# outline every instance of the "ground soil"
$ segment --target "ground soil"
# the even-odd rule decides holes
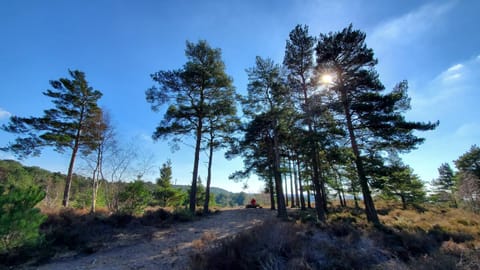
[[[94,253],[89,255],[68,254],[52,259],[49,263],[28,269],[50,270],[63,269],[75,270],[81,269],[190,269],[190,257],[196,252],[203,252],[214,246],[222,239],[233,236],[259,225],[264,222],[275,217],[276,212],[268,209],[227,209],[192,222],[174,224],[170,228],[140,227],[135,229],[135,236],[117,236],[115,241],[106,244]]]

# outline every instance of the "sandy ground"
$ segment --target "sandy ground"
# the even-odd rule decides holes
[[[206,250],[223,238],[235,235],[275,217],[276,212],[268,209],[233,209],[229,210],[223,210],[219,213],[197,221],[186,223],[181,223],[166,229],[159,229],[154,231],[148,236],[138,240],[127,241],[123,240],[121,246],[112,243],[111,247],[102,249],[95,253],[87,256],[72,257],[54,260],[47,264],[30,269],[52,270],[101,269],[189,269],[190,257],[193,253]]]

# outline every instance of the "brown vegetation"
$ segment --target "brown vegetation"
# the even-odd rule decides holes
[[[126,214],[110,214],[104,209],[99,209],[92,215],[88,209],[80,209],[66,208],[55,211],[43,211],[47,216],[47,220],[42,224],[40,230],[45,236],[44,240],[40,247],[34,249],[26,247],[12,252],[8,254],[3,254],[0,258],[0,268],[3,266],[12,266],[20,264],[42,264],[54,257],[66,257],[78,254],[92,254],[103,248],[110,248],[114,246],[130,245],[135,242],[145,238],[149,238],[158,228],[163,228],[168,227],[175,223],[191,221],[196,218],[184,209],[168,211],[161,208],[147,211],[141,216],[134,216]]]
[[[199,252],[192,257],[192,268],[197,269],[480,269],[480,235],[479,216],[459,209],[442,210],[431,206],[431,210],[404,210],[380,208],[382,226],[374,226],[366,222],[363,212],[355,209],[337,209],[330,214],[326,225],[314,223],[315,212],[311,211],[290,213],[291,218],[296,222],[281,222],[267,223],[224,241],[217,247],[205,252]]]

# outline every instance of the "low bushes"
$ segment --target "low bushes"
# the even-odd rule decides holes
[[[106,245],[110,245],[117,240],[121,240],[119,236],[130,239],[140,239],[144,237],[148,238],[154,228],[151,226],[160,227],[165,227],[180,222],[191,221],[195,219],[195,216],[185,209],[177,209],[170,211],[161,208],[147,211],[141,216],[136,216],[121,212],[114,214],[109,214],[106,210],[99,208],[93,215],[86,210],[70,208],[66,208],[55,212],[47,212],[40,220],[44,222],[39,226],[41,229],[36,231],[38,235],[43,235],[42,241],[37,246],[29,246],[25,245],[16,249],[15,252],[4,253],[0,253],[0,270],[3,267],[10,267],[28,262],[33,265],[46,262],[52,257],[59,253],[69,252],[89,254],[97,251]],[[0,197],[3,201],[6,198]]]
[[[339,208],[329,213],[327,223],[318,223],[312,210],[293,212],[291,216],[295,222],[278,222],[266,224],[248,231],[236,237],[224,240],[219,246],[193,255],[191,267],[195,269],[479,269],[480,261],[480,228],[478,228],[478,216],[470,214],[463,215],[463,212],[456,209],[441,212],[436,209],[421,211],[388,209],[382,217],[383,225],[375,226],[366,223],[364,214],[357,210]]]

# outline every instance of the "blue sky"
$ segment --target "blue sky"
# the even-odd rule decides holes
[[[155,167],[147,178],[152,179],[158,174],[158,167],[168,159],[172,159],[174,179],[180,184],[190,184],[194,149],[184,144],[179,151],[172,153],[167,142],[152,142],[151,135],[163,115],[152,112],[145,100],[145,90],[153,84],[149,74],[157,71],[179,68],[185,63],[184,51],[186,39],[194,42],[205,38],[212,47],[221,48],[228,74],[232,76],[238,92],[245,93],[248,78],[244,70],[254,65],[255,56],[269,57],[281,63],[288,34],[296,24],[308,24],[312,35],[340,30],[351,24],[367,33],[367,45],[373,49],[379,61],[377,69],[385,86],[390,90],[398,81],[409,80],[412,109],[407,115],[409,120],[428,121],[441,120],[437,130],[422,134],[428,139],[418,149],[404,156],[405,160],[425,182],[437,176],[437,169],[442,162],[451,162],[477,142],[480,135],[480,110],[478,106],[480,78],[480,37],[478,33],[480,1],[404,1],[362,0],[318,1],[299,0],[295,1],[253,0],[231,1],[61,1],[16,1],[2,0],[0,7],[0,124],[7,123],[9,115],[38,116],[53,105],[41,93],[49,88],[49,80],[67,76],[67,69],[78,69],[84,71],[91,86],[104,92],[100,104],[110,112],[120,140],[125,144],[134,142],[141,155],[154,158]],[[239,192],[243,186],[226,179],[230,173],[242,167],[242,160],[226,161],[220,151],[215,156],[213,185]],[[22,162],[52,170],[66,172],[69,156],[46,150],[41,157],[30,158]],[[4,145],[15,137],[0,130],[0,144]],[[251,178],[247,191],[256,192],[262,184]],[[200,175],[206,179],[206,155],[202,155]],[[10,154],[0,153],[0,158],[12,158]]]

